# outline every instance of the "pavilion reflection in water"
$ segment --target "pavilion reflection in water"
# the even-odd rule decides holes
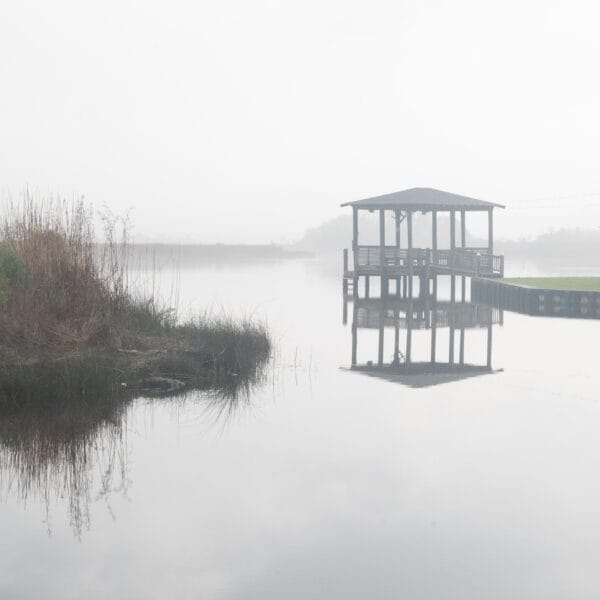
[[[348,318],[348,303],[352,302],[352,336],[351,369],[379,378],[404,384],[413,387],[424,387],[451,382],[493,372],[492,357],[493,326],[503,324],[503,310],[487,305],[469,302],[438,301],[430,297],[408,299],[390,296],[382,298],[344,298],[344,325]],[[361,330],[378,331],[376,352],[373,347],[372,359],[360,362],[358,356]],[[465,348],[469,330],[475,329],[484,332],[484,336],[478,335],[473,341],[482,346],[479,353],[482,358],[480,362],[467,362]],[[414,336],[416,331],[427,338],[427,359],[413,360]],[[393,347],[386,346],[386,333],[393,329]],[[418,349],[423,350],[423,339]]]

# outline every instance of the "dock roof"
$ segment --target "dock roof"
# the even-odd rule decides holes
[[[504,205],[485,201],[430,188],[412,188],[406,190],[350,202],[342,203],[341,207],[350,206],[362,209],[397,209],[421,211],[446,210],[488,210],[496,207],[505,209]]]

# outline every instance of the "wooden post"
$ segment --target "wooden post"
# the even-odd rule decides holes
[[[353,240],[352,244],[353,254],[353,295],[356,300],[359,296],[358,291],[358,268],[359,264],[358,257],[358,209],[353,206]]]
[[[393,364],[398,366],[399,362],[399,335],[400,331],[399,318],[399,313],[398,309],[394,309],[394,328],[395,326],[394,335],[394,353]]]
[[[432,246],[431,261],[433,266],[437,265],[437,252],[438,248],[437,229],[437,211],[433,210],[432,213]],[[437,300],[437,272],[434,267],[432,271],[432,277],[433,281],[432,286],[433,287],[432,294],[433,298]]]
[[[412,333],[412,315],[413,311],[412,302],[412,296],[409,300],[406,316],[407,332],[406,350],[405,359],[405,364],[410,364],[411,362]]]
[[[488,251],[490,255],[493,255],[493,246],[494,248],[493,239],[494,234],[493,227],[493,209],[489,209],[488,212]]]
[[[401,259],[400,261],[401,239],[401,212],[398,208],[395,211],[395,227],[396,257],[394,263],[398,272],[400,271]],[[396,295],[400,297],[401,278],[398,276],[396,280]]]
[[[492,368],[492,323],[493,319],[491,317],[488,325],[487,346],[487,368],[490,369]]]
[[[353,303],[353,309],[352,332],[352,345],[351,366],[356,368],[357,362],[357,346],[358,318],[358,304],[355,300]]]
[[[370,277],[371,276],[367,275],[365,277],[365,298],[369,298],[370,296]]]
[[[449,364],[453,364],[454,362],[454,353],[455,335],[455,331],[454,326],[451,325],[449,331]]]
[[[431,342],[431,363],[435,365],[436,359],[436,348],[437,326],[437,309],[434,303],[432,309]]]
[[[451,209],[450,214],[450,251],[449,266],[453,272],[454,270],[454,261],[455,259],[454,252],[456,248],[456,211]],[[451,301],[455,303],[456,291],[456,278],[454,274],[451,274]]]
[[[412,219],[413,213],[409,210],[407,213],[407,224],[408,236],[407,234],[408,250],[408,295],[412,300],[413,284],[413,261],[412,257],[413,241],[413,224]]]
[[[464,360],[465,338],[465,328],[461,327],[460,331],[459,352],[459,363],[464,366]]]
[[[466,212],[463,208],[461,211],[461,248],[464,250],[466,247]],[[461,278],[461,301],[464,303],[466,300],[466,276],[463,275]]]
[[[380,257],[381,267],[382,273],[384,268],[385,260],[385,209],[380,209],[379,214],[379,227],[380,249]]]
[[[384,275],[385,271],[385,209],[379,209],[379,227],[380,249],[380,295],[382,298],[387,296],[387,279]]]
[[[383,367],[384,345],[384,319],[385,311],[383,305],[380,307],[379,324],[379,337],[378,360],[378,365]]]

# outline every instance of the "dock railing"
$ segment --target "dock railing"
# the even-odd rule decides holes
[[[415,248],[410,250],[389,246],[382,247],[374,245],[368,246],[362,245],[357,247],[357,262],[354,266],[354,270],[359,274],[406,274],[412,265],[413,272],[434,269],[440,273],[450,272],[474,276],[494,277],[503,276],[504,266],[504,257],[490,254],[487,248],[460,248],[452,250],[436,250]]]

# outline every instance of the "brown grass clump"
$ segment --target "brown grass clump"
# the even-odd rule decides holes
[[[37,203],[27,197],[21,206],[10,206],[0,226],[0,286],[3,291],[1,299],[0,336],[2,350],[21,356],[73,351],[85,347],[108,344],[114,318],[124,307],[125,301],[123,269],[117,270],[96,259],[91,215],[82,202],[70,205],[62,202]]]
[[[251,323],[239,323],[226,319],[200,319],[181,325],[172,310],[159,310],[153,298],[141,300],[129,294],[126,281],[127,227],[123,221],[104,218],[105,241],[99,245],[94,234],[92,214],[83,202],[66,203],[61,201],[39,202],[28,196],[20,203],[6,208],[0,229],[0,406],[8,397],[14,400],[36,387],[73,393],[87,393],[94,388],[104,392],[135,385],[137,378],[165,375],[182,378],[190,385],[212,378],[252,376],[270,355],[270,340],[264,328]]]

